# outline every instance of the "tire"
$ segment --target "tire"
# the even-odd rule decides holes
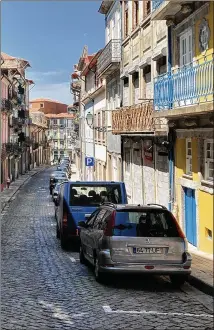
[[[83,250],[81,244],[80,245],[79,252],[79,256],[80,262],[81,264],[85,264],[86,262]]]
[[[184,275],[171,275],[170,278],[170,280],[174,288],[179,288],[186,282],[188,277]]]
[[[59,239],[60,239],[60,233],[57,223],[56,225],[56,238]]]
[[[62,249],[64,250],[68,250],[68,242],[65,238],[61,232],[60,234],[60,244]]]
[[[105,274],[101,273],[99,270],[99,266],[98,259],[95,259],[95,263],[94,270],[95,278],[98,283],[104,283],[105,281]]]

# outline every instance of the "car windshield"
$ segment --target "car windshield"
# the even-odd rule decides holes
[[[113,184],[109,185],[105,184],[96,185],[90,184],[92,185],[86,184],[74,184],[70,186],[70,205],[73,206],[98,206],[102,204],[104,202],[111,202],[117,204],[118,204],[122,203],[121,188],[119,184]]]
[[[163,210],[147,210],[143,211],[117,211],[115,220],[114,235],[115,236],[143,237],[179,237],[179,235],[176,224],[172,216],[169,211]]]

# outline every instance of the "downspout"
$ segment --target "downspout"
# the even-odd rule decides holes
[[[96,169],[95,158],[95,131],[96,131],[93,127],[92,132],[93,130],[93,155],[94,161],[93,176],[93,181],[95,181],[95,173]],[[94,115],[95,117],[94,104],[94,98],[92,101],[93,106],[92,107],[93,118],[95,118]]]
[[[173,208],[174,196],[174,145],[173,143],[170,147],[169,154],[168,152],[169,168],[169,209],[171,212]],[[170,76],[171,78],[172,62],[172,28],[170,25],[168,28],[168,68],[170,83],[171,81]],[[170,97],[172,101],[172,95],[173,91],[172,88],[172,84],[170,87]],[[170,131],[169,129],[168,136],[169,134],[168,138],[172,141],[174,140],[169,137],[172,133],[171,129]],[[170,108],[172,108],[172,102],[170,105]]]
[[[119,136],[121,137],[121,180],[124,181],[124,147],[124,143],[123,136]],[[121,50],[121,63],[123,63],[122,60],[122,48],[123,50],[122,43],[122,33],[123,19],[122,10],[123,2],[120,2],[120,24],[121,22],[120,31],[120,38],[121,42],[120,46]],[[124,106],[123,105],[123,81],[124,80],[120,79],[120,107]],[[121,73],[121,66],[120,68],[120,75]]]

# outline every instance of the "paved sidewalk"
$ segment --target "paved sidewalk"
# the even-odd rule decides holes
[[[18,179],[16,181],[12,182],[9,188],[5,188],[4,191],[0,192],[0,202],[1,200],[0,208],[0,212],[2,212],[6,206],[10,201],[16,193],[25,183],[28,180],[39,172],[43,170],[48,167],[50,167],[47,165],[42,165],[40,166],[35,168],[30,171],[29,171],[23,175],[20,175]]]
[[[194,286],[205,293],[214,296],[214,289],[213,284],[214,286],[213,273],[213,255],[197,251],[195,248],[190,245],[189,246],[189,252],[191,253],[192,257],[192,272],[189,278],[189,282]]]

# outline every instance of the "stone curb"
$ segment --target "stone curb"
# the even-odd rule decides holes
[[[193,275],[189,275],[188,280],[189,283],[196,288],[204,293],[213,297],[214,297],[214,287],[207,283],[197,277]]]
[[[2,213],[5,208],[10,202],[11,200],[18,191],[24,186],[27,181],[40,172],[47,168],[47,167],[42,166],[44,167],[38,169],[37,171],[35,168],[35,172],[28,176],[18,187],[10,197],[8,197],[7,201],[1,204],[2,206],[2,208],[0,210],[0,214]],[[33,171],[32,169],[31,171]]]

